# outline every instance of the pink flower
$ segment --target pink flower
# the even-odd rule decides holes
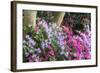
[[[38,26],[35,26],[35,32],[38,32],[39,28]]]
[[[47,53],[51,56],[54,56],[55,55],[54,50],[51,50]]]
[[[75,40],[73,40],[73,46],[76,47],[77,47],[77,41]]]
[[[64,32],[68,33],[69,32],[69,28],[65,26],[62,26],[64,31]]]
[[[85,59],[91,59],[91,57],[90,53],[87,53],[84,55]]]
[[[48,45],[48,47],[49,49],[53,49],[51,45]]]
[[[66,47],[67,42],[68,41],[64,40],[64,44]]]

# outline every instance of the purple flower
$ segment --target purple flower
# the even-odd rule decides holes
[[[48,25],[46,21],[42,19],[42,25],[45,29],[47,33],[48,30]]]
[[[41,53],[42,52],[40,48],[35,49],[36,52]]]
[[[45,42],[43,40],[41,44],[42,49],[45,49]]]
[[[36,43],[29,35],[26,35],[26,39],[29,40],[27,42],[29,46],[29,47],[33,48]]]
[[[29,44],[31,44],[33,46],[36,44],[34,40],[30,38],[29,39]]]

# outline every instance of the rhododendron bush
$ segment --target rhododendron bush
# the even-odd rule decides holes
[[[56,20],[59,19],[60,17],[60,12],[41,11],[37,11],[36,22],[35,26],[34,27],[30,24],[23,24],[23,62],[34,62],[51,61],[57,61],[80,60],[84,60],[91,59],[91,24],[91,18],[90,20],[91,14],[87,13],[74,13],[68,12],[64,13],[64,17],[61,19],[62,21],[61,23],[59,21]],[[60,25],[58,25],[58,21],[60,23]]]

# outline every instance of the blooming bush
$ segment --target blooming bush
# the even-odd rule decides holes
[[[57,26],[57,24],[53,22],[54,23],[48,22],[45,20],[47,19],[39,18],[37,19],[37,23],[35,27],[34,27],[29,24],[30,25],[25,25],[23,29],[24,30],[23,43],[23,62],[34,62],[51,61],[55,61],[72,60],[82,60],[91,59],[91,34],[90,29],[87,28],[83,31],[77,30],[73,31],[73,27],[75,26],[67,26],[63,24],[62,26]],[[75,34],[76,31],[79,34]]]

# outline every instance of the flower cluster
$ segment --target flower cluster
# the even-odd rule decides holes
[[[54,23],[46,22],[42,17],[41,20],[39,18],[38,21],[35,27],[33,27],[30,25],[26,25],[23,30],[24,30],[25,34],[23,38],[23,61],[26,62],[34,62],[51,61],[55,61],[72,60],[82,60],[91,59],[91,33],[89,29],[87,28],[84,32],[80,31],[77,31],[78,34],[76,36],[75,33],[73,31],[72,27],[68,26],[63,26],[65,25],[59,26],[58,27],[56,23]],[[87,30],[89,31],[86,31]]]

